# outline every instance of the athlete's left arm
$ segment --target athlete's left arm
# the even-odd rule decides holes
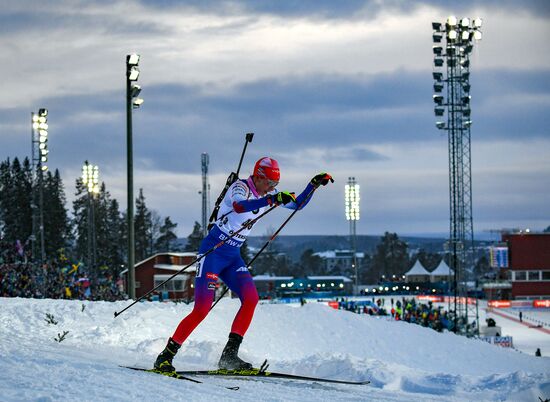
[[[308,183],[308,184],[301,194],[296,197],[296,201],[285,204],[284,207],[288,209],[301,209],[305,207],[309,202],[312,197],[315,187],[310,183]]]

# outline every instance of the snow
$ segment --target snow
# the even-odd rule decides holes
[[[185,401],[235,400],[244,401],[449,401],[532,401],[550,398],[550,357],[550,335],[522,326],[515,328],[499,315],[497,322],[505,332],[525,330],[524,338],[537,337],[536,341],[543,351],[543,357],[534,357],[533,346],[526,347],[526,353],[494,346],[482,341],[434,331],[417,325],[332,309],[323,303],[311,302],[303,306],[276,304],[262,304],[258,306],[253,322],[241,347],[241,357],[258,365],[267,357],[273,371],[356,380],[370,379],[372,384],[360,386],[288,381],[269,379],[255,380],[202,377],[203,385],[118,367],[122,364],[149,368],[183,316],[189,312],[193,305],[152,302],[139,303],[115,319],[113,313],[125,307],[129,302],[101,302],[0,298],[0,401],[53,401],[69,399],[87,401],[155,401],[162,400]],[[238,300],[223,299],[185,343],[173,362],[179,370],[214,368],[227,338],[233,316],[239,307]],[[58,325],[46,323],[46,312],[53,315]],[[61,343],[53,340],[64,331],[70,331]],[[240,386],[238,391],[226,390],[224,386]]]

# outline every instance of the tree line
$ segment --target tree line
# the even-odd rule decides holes
[[[54,259],[60,251],[73,260],[90,263],[90,232],[94,240],[94,265],[117,276],[127,260],[127,212],[121,210],[118,202],[111,195],[103,182],[98,194],[91,198],[81,177],[75,179],[75,195],[70,215],[67,207],[64,186],[57,168],[53,173],[49,171],[44,174],[42,182],[43,194],[43,221],[46,259]],[[39,261],[39,240],[35,222],[33,234],[33,217],[38,211],[37,182],[28,158],[21,161],[17,158],[0,162],[0,264],[19,242],[30,260]],[[417,258],[429,270],[435,268],[441,259],[441,255],[422,251],[410,256],[407,243],[401,240],[396,233],[386,232],[381,238],[373,255],[366,253],[358,269],[359,281],[363,283],[374,283],[384,275],[389,278],[393,275],[403,275]],[[135,202],[134,228],[135,232],[135,255],[138,262],[158,252],[181,251],[175,232],[177,225],[168,217],[161,217],[158,212],[148,209],[143,191],[141,188]],[[304,249],[298,261],[292,261],[285,255],[279,252],[276,239],[253,263],[253,274],[270,274],[282,276],[339,275],[354,276],[354,268],[337,266],[329,271],[323,261],[312,249]],[[197,251],[203,236],[201,225],[195,221],[193,229],[187,239],[184,251]],[[490,270],[487,258],[482,256],[477,262],[475,270],[478,275]],[[255,250],[249,250],[246,241],[241,251],[244,261],[249,262],[255,255]],[[266,239],[271,238],[268,232]]]
[[[100,184],[99,194],[90,195],[80,176],[75,181],[75,194],[70,215],[67,206],[64,185],[58,170],[45,172],[41,179],[42,203],[38,201],[39,182],[27,157],[21,162],[17,157],[12,160],[8,159],[0,163],[0,262],[9,262],[10,255],[18,254],[32,261],[39,262],[41,258],[39,223],[37,218],[41,204],[42,208],[45,260],[54,260],[60,252],[75,261],[82,261],[89,266],[93,260],[95,267],[118,276],[127,258],[127,212],[121,210],[118,201],[111,196],[104,182]],[[161,217],[155,210],[148,210],[142,188],[136,200],[134,221],[136,261],[140,261],[157,252],[177,251],[175,230],[177,226],[169,217]],[[92,261],[90,255],[90,244],[93,244],[94,256]]]
[[[411,254],[408,244],[395,233],[386,232],[380,239],[373,254],[363,252],[364,257],[360,262],[357,271],[359,278],[359,283],[377,283],[384,277],[388,280],[399,278],[410,269],[415,261],[419,260],[428,271],[435,269],[442,259],[449,258],[438,253],[428,252],[422,249]],[[303,251],[298,261],[291,261],[285,254],[278,251],[277,244],[275,239],[255,261],[252,268],[254,275],[261,274],[280,276],[286,276],[303,277],[317,275],[330,275],[355,277],[355,269],[348,264],[337,265],[329,269],[322,258],[310,248]],[[491,271],[487,256],[481,255],[475,265],[473,275],[477,278],[487,274]],[[269,233],[265,236],[266,240],[270,237]],[[253,259],[253,254],[248,256]],[[449,264],[448,260],[444,261]]]

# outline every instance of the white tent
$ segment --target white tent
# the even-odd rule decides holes
[[[445,262],[442,258],[440,263],[435,270],[431,272],[430,277],[431,275],[431,280],[432,282],[443,281],[447,281],[449,276],[453,276],[453,272]]]
[[[404,274],[408,282],[428,282],[430,279],[430,274],[420,262],[418,259],[413,266],[409,271]]]

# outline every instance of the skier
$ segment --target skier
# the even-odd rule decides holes
[[[154,364],[156,371],[171,372],[175,371],[172,361],[182,344],[209,312],[214,299],[216,290],[219,286],[218,279],[222,280],[229,288],[239,296],[241,306],[234,319],[228,341],[223,351],[218,364],[219,368],[232,370],[239,369],[251,369],[252,365],[238,357],[239,347],[250,324],[259,298],[251,275],[246,264],[240,256],[240,248],[252,228],[252,224],[244,229],[198,263],[195,281],[195,303],[193,309],[180,323],[164,349],[158,356]],[[276,192],[275,187],[279,184],[280,174],[278,162],[270,157],[263,157],[256,162],[253,174],[246,179],[239,179],[231,185],[221,203],[218,218],[199,248],[199,255],[207,252],[222,240],[226,240],[264,210],[274,205],[282,205],[290,209],[301,209],[308,203],[315,188],[334,181],[330,174],[324,172],[314,176],[300,195],[296,197],[294,193],[285,191]]]

